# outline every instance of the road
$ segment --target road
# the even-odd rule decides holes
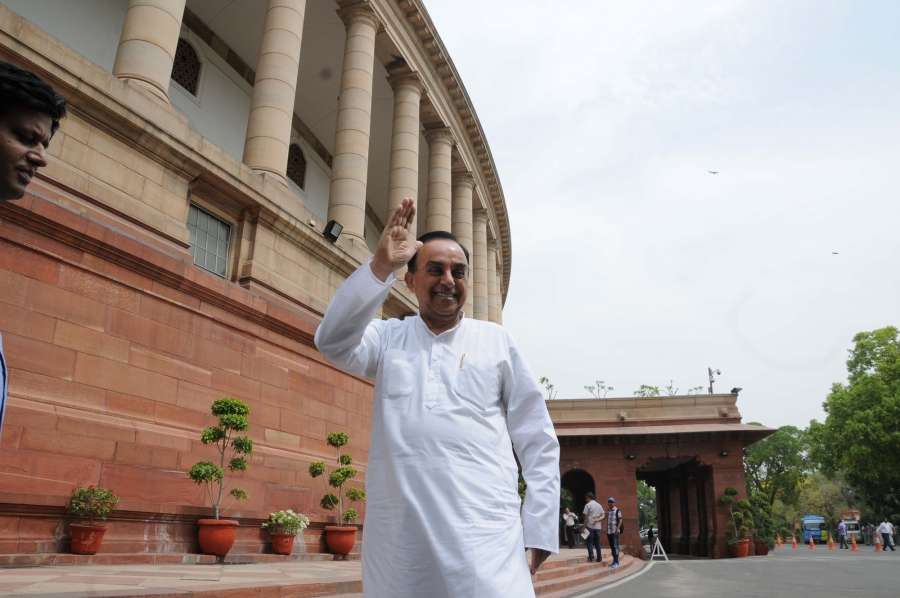
[[[795,553],[789,547],[769,556],[738,559],[704,560],[675,560],[668,562],[654,562],[650,568],[630,579],[598,591],[583,594],[578,598],[645,598],[659,596],[670,598],[704,598],[737,597],[744,598],[789,596],[799,598],[844,598],[848,597],[897,598],[900,594],[900,552],[873,553],[871,547],[861,547],[860,552],[798,549]]]

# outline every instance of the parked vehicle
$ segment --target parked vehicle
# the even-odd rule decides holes
[[[857,544],[864,543],[859,520],[860,516],[860,511],[855,509],[848,509],[841,512],[841,520],[845,523],[847,531],[847,541],[850,543],[855,536]]]
[[[814,542],[823,544],[827,542],[828,534],[825,523],[824,517],[817,515],[805,515],[801,520],[801,528],[803,536],[802,541],[807,544],[812,537]]]

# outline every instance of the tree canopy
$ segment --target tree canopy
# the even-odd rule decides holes
[[[876,517],[900,518],[900,428],[897,424],[900,420],[900,332],[893,326],[857,334],[847,362],[848,376],[847,384],[835,383],[823,406],[827,415],[825,422],[811,422],[809,430],[810,456],[828,475],[841,474],[851,487],[860,493]]]
[[[759,493],[764,496],[770,507],[778,499],[787,504],[794,504],[798,497],[801,482],[807,469],[806,457],[807,447],[804,431],[792,426],[783,426],[770,436],[748,447],[745,454],[745,469],[748,485],[752,493]]]

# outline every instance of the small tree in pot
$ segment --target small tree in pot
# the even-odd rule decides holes
[[[336,493],[325,494],[319,504],[324,508],[328,510],[338,509],[338,523],[352,524],[358,517],[358,512],[352,507],[344,509],[344,497],[353,502],[365,501],[365,491],[358,488],[349,488],[345,493],[342,486],[357,476],[357,470],[351,466],[353,461],[351,455],[341,453],[340,449],[349,442],[349,437],[345,432],[328,433],[327,443],[336,449],[337,459],[337,466],[329,475],[329,485],[336,489]],[[352,525],[326,526],[326,543],[332,552],[339,555],[348,555],[355,543],[356,527]],[[326,463],[319,461],[311,464],[309,468],[310,475],[314,478],[318,477],[326,472]]]
[[[246,455],[252,453],[252,440],[246,436],[237,436],[236,433],[246,431],[249,427],[248,419],[249,409],[246,404],[236,398],[224,398],[212,402],[211,413],[218,418],[218,425],[209,427],[202,431],[200,441],[206,445],[214,445],[218,452],[218,463],[203,461],[196,463],[188,472],[188,476],[196,483],[205,487],[214,511],[215,519],[198,519],[199,531],[198,537],[202,553],[216,555],[222,560],[234,544],[238,520],[220,519],[220,508],[225,497],[225,482],[226,466],[228,471],[244,471],[247,467]],[[245,490],[234,487],[226,494],[236,500],[245,500],[247,496]],[[226,457],[230,451],[231,455],[226,464]]]
[[[728,508],[729,520],[725,531],[730,553],[735,557],[746,557],[749,553],[750,534],[752,527],[751,507],[748,501],[743,499],[737,499],[738,492],[735,488],[727,487],[719,498],[719,504]]]
[[[77,487],[73,492],[67,506],[67,512],[82,521],[81,523],[70,523],[71,549],[74,554],[92,555],[98,552],[106,531],[106,526],[96,522],[100,520],[105,520],[118,503],[118,497],[108,489],[93,485],[86,487]]]
[[[305,515],[296,513],[289,509],[270,513],[267,520],[262,523],[261,527],[269,531],[273,552],[277,554],[290,555],[293,548],[294,539],[297,534],[308,526],[309,520]]]

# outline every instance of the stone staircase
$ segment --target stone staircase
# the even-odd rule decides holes
[[[617,581],[640,570],[645,564],[640,560],[628,555],[620,555],[620,568],[610,569],[611,559],[607,556],[602,563],[588,562],[586,556],[563,558],[558,557],[545,563],[536,576],[534,585],[536,595],[542,598],[568,598],[603,585]],[[362,593],[344,593],[327,596],[329,598],[362,598]]]

